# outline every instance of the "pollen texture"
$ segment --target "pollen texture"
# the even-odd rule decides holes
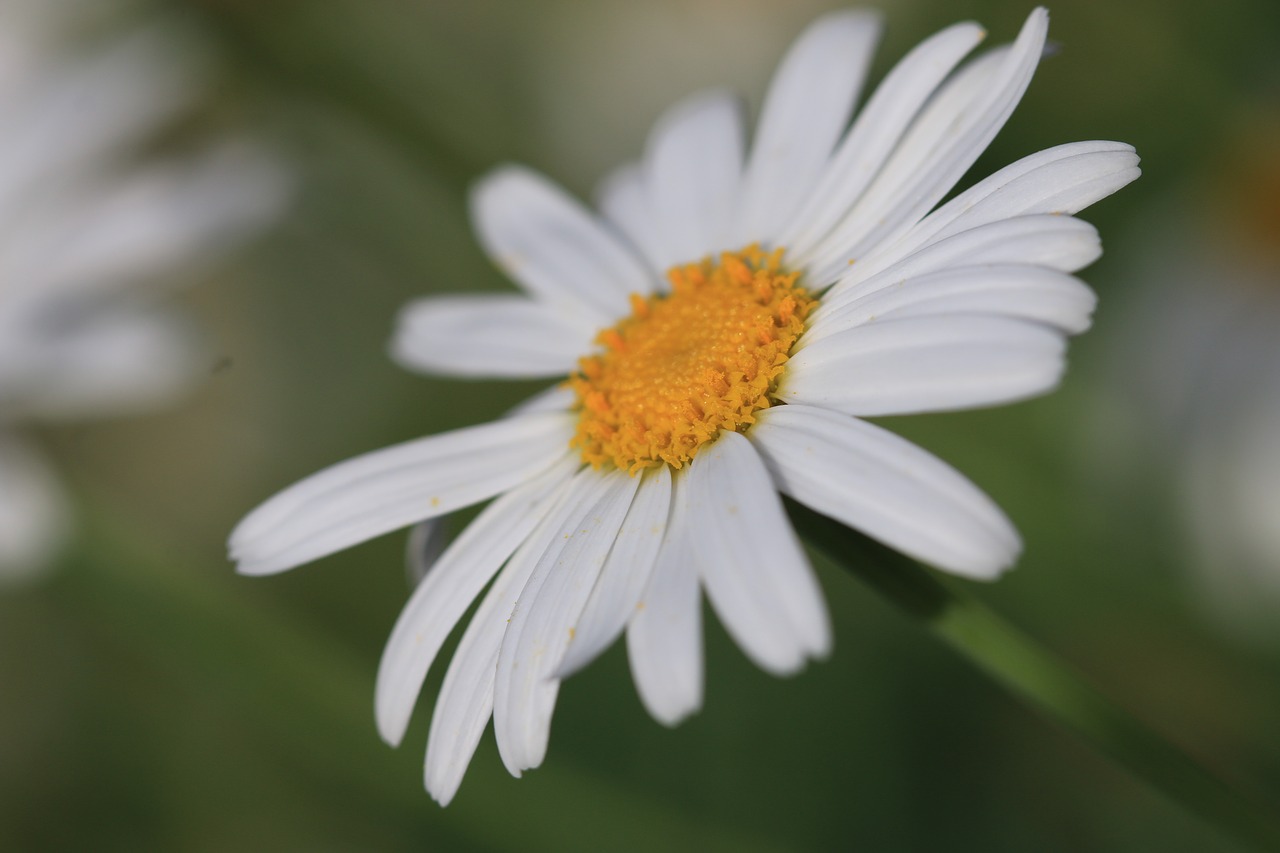
[[[754,413],[770,405],[769,397],[816,300],[796,284],[798,273],[786,272],[781,265],[782,249],[767,253],[753,247],[669,270],[670,293],[650,297],[632,296],[632,314],[596,337],[602,351],[580,360],[578,372],[568,379],[577,396],[579,423],[572,445],[581,450],[584,461],[597,467],[612,465],[632,473],[664,463],[679,469],[723,429],[742,430],[754,422]]]

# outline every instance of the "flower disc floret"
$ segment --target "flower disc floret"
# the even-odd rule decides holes
[[[664,463],[679,469],[689,462],[701,447],[726,429],[740,431],[754,422],[755,413],[770,406],[770,396],[815,301],[782,264],[782,249],[767,253],[754,246],[669,270],[670,293],[646,297],[632,294],[632,315],[596,336],[601,352],[582,358],[569,383],[577,395],[579,421],[572,445],[580,449],[584,461],[598,468],[609,464],[632,473]]]

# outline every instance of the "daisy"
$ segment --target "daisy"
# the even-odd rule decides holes
[[[81,54],[63,55],[58,44],[74,13],[89,12],[88,4],[65,0],[0,0],[0,222],[0,467],[0,580],[30,576],[48,565],[67,530],[69,510],[55,474],[18,431],[19,424],[59,422],[132,411],[170,399],[197,372],[184,324],[172,313],[148,303],[129,286],[169,273],[263,227],[280,207],[284,184],[279,169],[243,142],[229,142],[181,163],[121,170],[116,162],[194,98],[206,76],[199,63],[186,62],[191,46],[184,34],[162,25],[148,25]]]
[[[748,151],[739,101],[720,91],[693,96],[660,118],[639,164],[625,166],[602,182],[597,216],[529,169],[503,167],[478,183],[471,200],[478,239],[524,294],[426,298],[405,308],[392,346],[397,360],[411,368],[466,377],[569,377],[499,421],[405,443],[336,465],[276,495],[244,519],[231,536],[231,554],[246,575],[282,571],[386,532],[495,497],[434,563],[404,609],[385,650],[377,681],[376,716],[384,740],[400,742],[428,669],[452,628],[483,592],[446,673],[429,732],[426,789],[443,804],[452,798],[490,716],[503,762],[514,776],[544,760],[559,683],[624,634],[641,701],[657,720],[675,725],[702,701],[701,593],[748,657],[770,673],[789,675],[830,650],[831,632],[821,590],[786,517],[779,492],[930,565],[970,578],[992,579],[1015,560],[1021,546],[1013,526],[988,497],[939,459],[861,418],[995,405],[1046,393],[1060,380],[1066,336],[1085,330],[1096,298],[1072,273],[1100,255],[1095,229],[1071,215],[1137,177],[1137,159],[1129,145],[1082,142],[1031,155],[938,206],[1004,123],[1027,86],[1043,49],[1048,13],[1036,9],[1014,43],[960,64],[985,34],[972,22],[947,28],[908,53],[854,115],[879,27],[876,16],[842,11],[819,19],[798,39],[773,79]]]

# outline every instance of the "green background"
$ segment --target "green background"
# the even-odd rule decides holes
[[[244,127],[272,143],[300,176],[296,203],[275,231],[177,296],[202,329],[209,375],[179,406],[158,415],[39,432],[77,499],[78,536],[48,579],[0,593],[0,850],[737,850],[1232,851],[1230,843],[1010,697],[848,574],[817,565],[836,625],[834,655],[788,681],[757,672],[708,618],[706,706],[674,731],[646,717],[617,647],[562,689],[546,765],[519,781],[506,776],[487,733],[455,802],[443,811],[420,789],[428,717],[444,666],[435,666],[403,747],[386,748],[372,725],[373,682],[381,647],[408,592],[397,533],[274,578],[238,578],[223,557],[226,532],[256,503],[300,477],[365,450],[494,417],[540,385],[456,382],[414,375],[392,364],[385,349],[397,308],[421,294],[510,288],[475,246],[463,200],[466,184],[499,161],[528,162],[584,197],[610,167],[639,155],[646,130],[667,103],[704,85],[731,84],[757,106],[774,63],[825,2],[417,0],[173,0],[140,5],[129,14],[167,13],[205,31],[224,61],[217,87],[161,141],[174,147]],[[1267,0],[1212,3],[1083,0],[1051,6],[1054,56],[1043,62],[1020,108],[964,183],[1050,144],[1096,138],[1130,141],[1145,159],[1139,182],[1083,215],[1101,230],[1107,254],[1082,276],[1101,294],[1096,328],[1073,344],[1067,382],[1054,396],[992,411],[886,421],[971,476],[1008,511],[1027,541],[1019,568],[976,594],[1081,669],[1109,694],[1264,804],[1280,805],[1280,597],[1246,628],[1205,605],[1178,493],[1182,434],[1145,396],[1151,379],[1137,370],[1149,316],[1189,239],[1226,247],[1206,254],[1277,269],[1280,218],[1261,169],[1280,151],[1280,10]],[[874,67],[878,76],[918,40],[956,20],[976,17],[999,43],[1011,39],[1030,8],[1025,2],[886,2],[886,33]],[[1213,293],[1246,276],[1226,264],[1190,284]],[[1258,303],[1279,315],[1280,287]]]

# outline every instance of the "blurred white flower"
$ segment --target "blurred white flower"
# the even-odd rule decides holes
[[[545,179],[523,168],[501,168],[476,186],[471,205],[480,242],[526,293],[425,299],[406,308],[392,350],[410,368],[470,377],[571,377],[504,420],[391,447],[342,463],[286,489],[245,518],[231,536],[231,552],[244,574],[276,573],[389,531],[498,496],[436,561],[404,609],[384,653],[375,696],[379,732],[393,745],[402,739],[427,672],[453,627],[493,578],[454,655],[432,719],[425,773],[426,788],[443,803],[451,800],[491,715],[502,760],[515,776],[543,761],[559,684],[625,632],[632,671],[644,705],[658,720],[672,725],[699,707],[702,699],[701,592],[748,657],[772,674],[793,674],[831,647],[823,594],[784,513],[779,491],[924,562],[966,577],[992,579],[1014,562],[1021,544],[1009,520],[985,494],[944,462],[861,417],[951,410],[1005,403],[1050,391],[1064,371],[1065,337],[1088,328],[1095,298],[1072,273],[1099,257],[1097,233],[1072,215],[1138,177],[1137,156],[1124,143],[1086,142],[1046,149],[1006,168],[938,207],[1017,106],[1041,55],[1049,20],[1043,8],[1031,14],[1017,40],[960,65],[986,33],[974,23],[957,24],[924,42],[899,63],[853,116],[880,28],[875,15],[845,11],[820,18],[798,39],[772,81],[749,153],[738,99],[720,90],[687,98],[657,122],[641,164],[622,167],[602,184],[598,218]]]
[[[1140,218],[1144,228],[1128,242],[1135,259],[1125,277],[1137,286],[1128,304],[1119,306],[1113,345],[1120,353],[1112,360],[1126,369],[1113,373],[1117,403],[1113,410],[1123,412],[1132,443],[1131,459],[1156,459],[1173,487],[1179,551],[1187,555],[1194,602],[1229,635],[1273,644],[1280,638],[1280,420],[1280,162],[1280,114],[1270,105],[1249,115],[1230,131],[1227,151],[1195,185],[1183,186]],[[1115,446],[1118,423],[1104,424],[1105,444]]]
[[[0,580],[28,575],[47,565],[67,527],[68,510],[53,472],[16,430],[21,424],[113,415],[163,403],[198,372],[181,318],[152,303],[135,285],[155,282],[260,230],[280,212],[287,181],[277,166],[247,142],[227,140],[196,156],[164,165],[126,167],[126,155],[201,91],[208,67],[189,33],[166,24],[147,25],[81,52],[69,49],[67,34],[81,15],[112,6],[60,0],[0,0],[0,277]]]

